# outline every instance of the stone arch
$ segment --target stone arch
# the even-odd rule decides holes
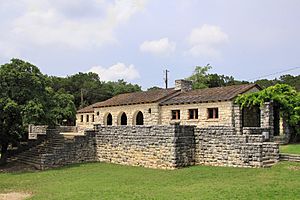
[[[127,125],[127,116],[125,112],[121,112],[118,117],[118,125]]]
[[[110,113],[106,113],[104,116],[104,125],[112,125],[113,121],[112,114]]]
[[[138,111],[134,114],[133,119],[133,124],[136,125],[144,125],[144,116],[142,112],[140,111]]]

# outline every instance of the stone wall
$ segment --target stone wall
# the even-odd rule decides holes
[[[176,125],[134,126],[105,126],[97,125],[93,129],[85,131],[85,135],[72,137],[59,134],[59,129],[55,130],[47,130],[47,142],[39,148],[36,148],[37,152],[46,152],[41,155],[41,167],[42,169],[74,163],[88,162],[93,161],[108,162],[126,165],[166,169],[172,169],[192,165],[206,165],[223,166],[246,167],[262,167],[273,164],[279,160],[279,149],[278,144],[271,142],[263,142],[266,140],[258,128],[254,130],[258,133],[254,134],[253,129],[245,129],[243,135],[236,131],[235,127],[221,126],[201,127],[187,126]],[[32,155],[37,155],[34,151]]]
[[[169,125],[170,123],[177,122],[181,124],[179,125],[190,125],[202,127],[215,126],[233,126],[233,102],[229,101],[226,101],[222,102],[214,102],[204,103],[192,104],[170,105],[162,106],[161,109],[161,120],[163,125]],[[209,108],[218,108],[219,116],[219,118],[215,119],[208,119],[208,113],[207,109]],[[189,109],[198,109],[198,119],[189,119]],[[172,120],[171,110],[180,110],[180,120]]]
[[[41,169],[45,169],[70,164],[90,162],[96,161],[96,147],[95,132],[91,131],[86,131],[84,136],[77,136],[66,138],[64,138],[61,134],[58,138],[59,132],[56,130],[48,130],[47,132],[48,142],[45,146],[44,150],[48,151],[41,155]],[[49,142],[51,141],[50,145],[48,148]]]
[[[269,143],[263,142],[265,138],[261,135],[241,135],[236,132],[234,128],[226,127],[209,127],[205,128],[195,128],[195,163],[198,164],[218,166],[250,167],[264,167],[264,162],[269,161],[268,165],[273,162],[277,162],[279,153],[279,149],[278,144],[274,143]]]
[[[97,143],[97,155],[99,161],[115,163],[127,165],[157,168],[170,169],[194,164],[194,138],[193,127],[171,125],[173,126],[118,126],[104,127],[98,126],[97,129],[96,139]]]
[[[106,118],[109,113],[112,115],[112,125],[117,126],[115,125],[119,125],[120,121],[121,114],[125,111],[127,118],[127,125],[135,125],[136,123],[136,116],[139,111],[143,112],[144,121],[144,125],[156,125],[160,124],[160,113],[159,115],[160,109],[158,103],[150,103],[148,104],[142,104],[132,105],[118,106],[108,107],[96,108],[94,109],[94,113],[80,113],[76,115],[76,125],[80,127],[92,128],[93,125],[96,124],[106,125]],[[88,114],[89,116],[89,122],[86,122],[87,116]],[[81,120],[81,115],[83,115],[83,122],[79,121]],[[92,122],[92,115],[94,115],[94,122]]]

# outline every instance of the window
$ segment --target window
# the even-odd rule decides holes
[[[136,125],[143,125],[144,124],[144,120],[143,113],[140,111],[139,111],[136,116],[136,120],[134,121],[136,121]]]
[[[86,122],[89,122],[89,115],[86,115]]]
[[[110,113],[109,113],[106,118],[106,125],[112,125],[112,119],[113,121],[112,116]]]
[[[172,120],[176,120],[180,119],[180,110],[172,110],[171,112],[172,116]]]
[[[219,117],[218,114],[218,108],[209,108],[207,109],[208,113],[208,119],[217,119]]]
[[[96,121],[95,120],[95,117],[93,113],[92,118],[92,122]]]
[[[127,125],[127,114],[126,116],[125,112],[123,112],[120,119],[120,125]]]
[[[198,109],[190,109],[188,110],[189,114],[189,119],[198,119]]]
[[[152,114],[151,113],[151,108],[149,108],[148,111],[148,113]]]
[[[100,115],[99,111],[96,113],[98,117]]]
[[[81,117],[80,120],[82,123],[83,121],[83,115],[79,116]]]

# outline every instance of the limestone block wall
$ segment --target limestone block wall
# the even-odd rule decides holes
[[[139,111],[143,112],[144,120],[144,125],[158,125],[160,121],[159,112],[159,105],[156,103],[152,103],[150,104],[141,104],[131,105],[119,106],[107,107],[95,108],[95,124],[99,124],[104,125],[106,124],[105,120],[108,113],[111,113],[113,120],[113,124],[111,125],[119,125],[118,120],[119,122],[122,113],[125,112],[127,117],[127,124],[130,125],[135,125],[136,116]]]
[[[269,143],[263,142],[265,138],[261,135],[241,135],[236,132],[234,128],[226,127],[209,127],[205,128],[195,128],[195,163],[198,164],[218,166],[250,167],[263,167],[265,161],[276,162],[279,157],[279,148],[278,144],[274,143]]]
[[[233,103],[230,101],[225,101],[223,102],[214,102],[206,103],[190,104],[170,105],[162,106],[161,109],[161,120],[163,125],[168,125],[173,122],[180,122],[180,125],[193,125],[201,127],[216,126],[233,126]],[[208,114],[207,109],[209,108],[218,108],[219,116],[219,118],[215,119],[208,119]],[[189,109],[198,109],[198,119],[189,119]],[[172,120],[171,111],[174,110],[180,110],[180,120]]]
[[[171,169],[194,164],[194,132],[193,127],[188,127],[172,125],[173,126],[114,126],[104,127],[98,126],[96,135],[97,147],[97,156],[99,161],[104,162],[108,162],[136,166],[141,166],[155,168]]]
[[[84,136],[75,136],[72,138],[64,139],[57,144],[57,141],[52,141],[55,147],[51,147],[51,143],[46,145],[44,150],[48,151],[41,155],[41,168],[44,169],[71,164],[79,163],[92,162],[96,161],[96,147],[95,132],[91,131],[86,131]],[[48,141],[52,140],[50,139],[58,136],[54,136],[58,134],[57,130],[48,130],[47,133]]]
[[[94,113],[77,113],[76,116],[76,126],[82,128],[82,129],[86,129],[93,128],[93,126],[95,122],[94,123],[92,119],[94,114],[94,116],[96,120],[96,117]],[[81,121],[81,116],[83,116],[83,121]],[[87,123],[87,118],[89,118],[89,119]]]
[[[277,162],[279,158],[279,148],[278,144],[271,142],[264,142],[265,138],[261,133],[253,134],[253,130],[249,129],[244,129],[248,133],[239,134],[234,127],[222,126],[198,127],[192,126],[170,125],[154,125],[132,126],[105,126],[97,125],[94,129],[85,131],[85,135],[66,139],[59,133],[59,129],[47,130],[47,139],[46,144],[38,148],[43,148],[41,156],[41,165],[43,169],[69,164],[93,161],[108,162],[126,165],[147,167],[165,169],[172,169],[192,165],[234,166],[235,167],[262,167]],[[254,131],[259,131],[259,129],[255,129]]]

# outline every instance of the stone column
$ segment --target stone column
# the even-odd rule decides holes
[[[273,107],[273,103],[271,102],[265,102],[263,106],[261,108],[261,113],[260,118],[261,116],[261,127],[265,129],[265,130],[269,132],[269,140],[272,141],[273,141],[274,133],[274,118]]]
[[[242,110],[240,106],[236,104],[234,104],[233,107],[233,125],[235,128],[236,134],[240,135],[244,134],[242,132]]]

